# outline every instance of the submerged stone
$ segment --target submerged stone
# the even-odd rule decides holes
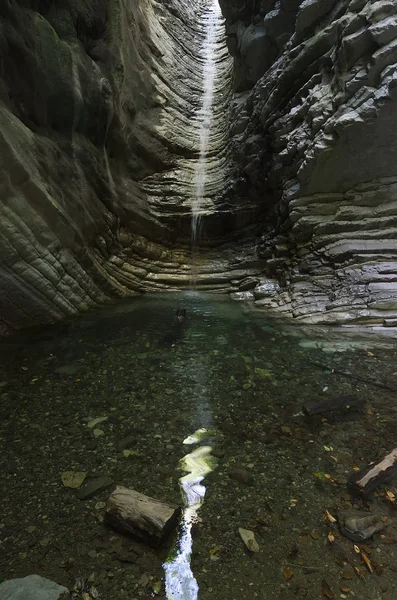
[[[55,583],[50,580],[38,575],[31,575],[23,578],[13,579],[5,582],[0,585],[0,600],[69,600],[69,593],[68,589]]]
[[[254,483],[254,479],[251,473],[247,470],[243,468],[235,468],[237,469],[233,469],[228,472],[228,476],[232,479],[240,483],[247,485],[253,485]]]
[[[105,476],[103,476],[88,482],[83,486],[79,490],[77,495],[79,499],[83,500],[87,500],[94,497],[103,491],[107,489],[112,486],[114,482],[112,478]]]

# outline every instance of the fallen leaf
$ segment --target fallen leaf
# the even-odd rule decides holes
[[[360,548],[356,545],[353,546],[355,552],[357,553],[361,553],[361,552]]]
[[[255,553],[259,552],[260,548],[259,545],[256,540],[255,535],[252,531],[241,528],[239,528],[239,532],[242,539],[248,550]]]
[[[329,542],[332,543],[335,541],[335,536],[330,533],[329,533],[327,537],[328,537]]]
[[[108,417],[106,416],[102,417],[98,417],[91,420],[87,423],[88,428],[92,429],[97,425],[108,420]]]
[[[310,534],[312,538],[316,540],[320,539],[321,535],[318,531],[314,530],[312,530]]]
[[[283,576],[285,580],[285,581],[289,581],[294,575],[294,571],[291,568],[287,567],[283,569]]]
[[[349,569],[346,569],[342,571],[341,576],[343,579],[348,580],[353,579],[354,575],[353,571]]]
[[[334,518],[326,508],[324,512],[325,513],[326,519],[331,523],[336,523],[336,521],[337,521],[335,517]]]
[[[64,486],[68,488],[75,489],[79,489],[87,476],[87,472],[80,472],[68,471],[61,474],[61,478]]]
[[[322,585],[322,593],[325,597],[330,599],[334,598],[334,595],[329,585],[326,581],[327,580],[322,580],[321,587]]]
[[[367,353],[367,356],[372,357],[375,355],[371,352],[369,350]]]
[[[343,584],[340,586],[340,590],[344,593],[350,593],[351,589],[351,588]]]
[[[396,499],[396,497],[394,493],[389,490],[386,490],[386,497],[390,502],[394,503]]]
[[[372,566],[371,562],[367,555],[363,552],[361,552],[361,555],[364,562],[370,572],[373,573],[374,571],[374,570]]]
[[[359,577],[363,580],[365,581],[365,576],[362,570],[358,567],[354,566],[354,569]]]
[[[356,466],[354,466],[353,469],[353,471],[357,472],[360,471],[360,468]]]

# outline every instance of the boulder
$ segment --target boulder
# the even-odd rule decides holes
[[[0,585],[0,600],[69,600],[69,590],[65,587],[61,586],[50,580],[38,575],[31,575],[26,577],[9,580]]]

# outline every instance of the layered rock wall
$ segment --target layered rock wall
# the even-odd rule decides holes
[[[110,297],[128,295],[145,290],[169,288],[172,277],[180,271],[187,280],[189,250],[173,251],[178,239],[188,240],[187,225],[196,163],[199,151],[197,119],[202,93],[202,46],[206,31],[201,17],[208,2],[183,0],[3,0],[0,11],[0,333],[8,333],[18,328],[55,320]],[[210,152],[213,166],[207,192],[209,199],[217,197],[226,165],[226,126],[220,122],[229,104],[231,62],[224,41],[220,38],[217,59],[220,63],[217,100]],[[212,202],[214,213],[223,209]]]
[[[397,35],[397,5],[394,1],[336,0],[273,1],[249,2],[223,0],[222,4],[228,21],[228,45],[235,56],[237,81],[232,132],[235,165],[234,194],[257,199],[268,212],[260,252],[267,262],[266,276],[254,291],[257,305],[306,322],[392,324],[397,315]],[[263,51],[260,59],[256,51],[259,38]]]

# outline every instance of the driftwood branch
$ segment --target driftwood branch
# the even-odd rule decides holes
[[[370,468],[363,471],[359,474],[352,477],[348,482],[348,487],[353,494],[365,497],[373,490],[383,483],[387,481],[397,474],[397,448],[396,448],[380,461],[370,466]]]
[[[137,539],[148,543],[156,547],[160,545],[168,536],[177,524],[181,509],[169,505],[162,502],[139,493],[134,490],[126,488],[118,485],[115,490],[109,497],[105,517],[106,522],[120,532],[126,534],[130,535]]]

